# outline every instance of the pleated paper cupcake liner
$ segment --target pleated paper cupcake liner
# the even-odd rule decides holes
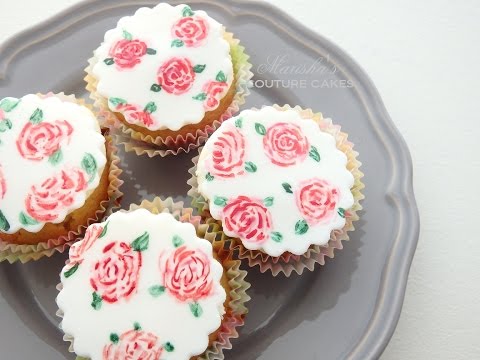
[[[91,98],[94,102],[94,106],[99,109],[105,126],[115,129],[115,139],[117,143],[122,144],[127,152],[134,152],[138,155],[146,154],[150,157],[159,156],[176,155],[182,152],[187,153],[203,144],[208,138],[220,125],[225,120],[233,116],[239,111],[239,107],[245,103],[245,98],[250,94],[249,84],[253,76],[251,70],[252,64],[248,62],[249,57],[245,52],[245,48],[241,45],[239,40],[234,38],[233,33],[225,32],[225,39],[230,43],[235,79],[235,93],[232,101],[226,110],[216,119],[205,126],[197,128],[194,133],[180,134],[175,137],[170,136],[166,137],[159,136],[155,138],[137,131],[118,120],[115,114],[109,110],[107,99],[96,92],[98,81],[92,73],[93,67],[99,60],[94,57],[88,60],[89,64],[85,70],[87,74],[85,78],[87,84],[86,88],[89,92]]]
[[[361,190],[365,187],[361,180],[364,175],[360,170],[361,162],[357,159],[358,153],[353,148],[353,144],[348,139],[348,135],[341,131],[341,127],[332,123],[331,119],[323,117],[321,113],[315,113],[310,109],[303,109],[298,106],[292,108],[288,105],[280,106],[276,104],[272,106],[281,111],[294,110],[305,119],[313,119],[318,125],[321,130],[330,134],[335,138],[337,148],[346,154],[348,160],[347,167],[354,177],[354,184],[351,190],[354,197],[354,204],[345,214],[346,223],[342,229],[332,231],[330,239],[325,246],[313,245],[303,255],[295,255],[287,252],[278,257],[273,257],[259,250],[250,250],[244,247],[240,240],[227,237],[221,230],[221,222],[211,218],[208,201],[199,193],[197,179],[195,175],[199,155],[193,159],[194,166],[189,171],[191,177],[188,182],[191,188],[188,193],[192,200],[192,206],[197,209],[203,218],[205,223],[218,230],[218,235],[211,241],[219,242],[236,257],[246,260],[251,267],[258,266],[262,273],[270,271],[274,277],[281,273],[288,277],[294,272],[300,275],[306,269],[313,271],[316,264],[324,265],[326,257],[333,258],[335,249],[339,250],[343,248],[342,242],[350,240],[348,233],[354,230],[354,222],[359,219],[358,213],[362,208],[360,201],[365,198]]]
[[[79,227],[75,230],[69,231],[66,235],[36,244],[15,244],[4,241],[0,239],[0,262],[5,261],[12,263],[19,261],[23,263],[33,260],[37,260],[45,256],[49,257],[58,252],[63,252],[74,242],[82,238],[86,229],[90,224],[101,221],[104,216],[108,215],[120,206],[119,202],[123,194],[120,189],[123,182],[120,178],[122,171],[119,166],[120,160],[117,154],[117,150],[106,128],[104,134],[106,141],[106,145],[107,163],[106,168],[108,172],[109,185],[107,191],[108,195],[108,199],[101,202],[93,217],[89,218],[87,222]],[[93,111],[91,106],[85,103],[83,99],[76,99],[74,95],[66,95],[62,93],[57,94],[49,93],[44,95],[39,94],[39,96],[55,96],[60,98],[64,101],[70,101],[87,107]]]
[[[231,340],[239,337],[237,329],[244,325],[244,319],[248,311],[245,305],[250,299],[246,291],[250,288],[250,284],[244,280],[248,272],[240,269],[241,261],[232,259],[229,252],[221,252],[216,247],[220,244],[213,244],[214,250],[218,260],[224,268],[229,287],[229,300],[226,306],[225,313],[220,326],[216,333],[217,337],[209,346],[204,353],[196,357],[199,360],[220,360],[224,359],[224,350],[232,348]],[[132,211],[141,208],[147,209],[155,214],[162,213],[170,213],[179,221],[193,224],[199,237],[204,238],[211,241],[211,238],[216,236],[215,232],[212,233],[208,225],[201,222],[201,217],[193,214],[193,208],[183,208],[183,202],[174,202],[172,198],[168,198],[164,200],[157,197],[152,201],[143,200],[140,204],[131,204],[128,211]],[[70,343],[69,351],[73,353],[73,348],[74,338],[66,333],[64,340]],[[56,312],[59,317],[63,317],[63,313],[60,310]],[[63,288],[61,283],[56,287],[59,291]],[[78,356],[76,360],[89,360]]]

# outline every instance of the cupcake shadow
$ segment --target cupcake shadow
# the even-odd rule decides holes
[[[164,157],[158,157],[150,158],[144,155],[138,156],[132,152],[126,152],[122,150],[123,146],[118,146],[121,163],[121,167],[123,171],[122,178],[125,182],[122,188],[124,195],[122,202],[123,208],[127,209],[131,203],[139,203],[144,200],[153,200],[157,195],[164,199],[171,196],[176,201],[185,201],[185,206],[189,206],[189,201],[186,196],[189,187],[186,183],[190,176],[188,170],[192,164],[191,158],[198,153],[195,149],[189,153],[181,153]]]
[[[73,359],[72,354],[68,352],[69,344],[63,341],[63,334],[59,328],[60,319],[55,314],[57,310],[55,299],[58,293],[56,286],[60,282],[59,273],[64,265],[67,254],[61,254],[57,253],[50,258],[45,257],[37,261],[31,261],[25,264],[15,263],[16,264],[0,263],[0,289],[2,296],[8,304],[10,308],[24,324],[28,328],[47,344],[65,356],[66,359]]]
[[[355,232],[350,235],[351,240],[343,243],[344,249],[335,252],[335,259],[326,258],[326,264],[322,266],[316,265],[314,272],[307,270],[300,276],[293,272],[289,279],[281,275],[273,278],[269,272],[261,274],[257,267],[248,269],[247,281],[251,283],[252,287],[248,294],[253,298],[248,305],[249,310],[244,327],[240,331],[240,336],[233,344],[233,351],[226,356],[233,359],[257,358],[276,340],[305,322],[314,321],[320,317],[323,313],[333,308],[337,303],[340,296],[348,291],[351,285],[353,275],[358,267],[358,259],[363,242],[364,231],[362,229],[365,222],[361,220],[355,223]],[[244,268],[249,267],[244,263]]]

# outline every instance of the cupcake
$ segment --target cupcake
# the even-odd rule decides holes
[[[120,172],[114,163],[114,152],[107,146],[94,113],[74,98],[61,94],[48,96],[28,95],[21,98],[4,98],[0,102],[0,259],[17,260],[24,260],[52,254],[54,248],[62,248],[66,242],[75,240],[76,236],[80,235],[89,223],[100,220],[109,203],[118,193],[119,180],[116,178]]]
[[[153,8],[139,8],[134,15],[121,18],[116,27],[106,33],[102,44],[96,49],[87,69],[87,87],[95,104],[103,110],[109,124],[120,129],[128,150],[133,149],[138,153],[159,154],[175,153],[181,150],[188,151],[207,138],[221,122],[237,111],[247,92],[247,83],[252,74],[243,49],[231,33],[227,33],[222,25],[202,11],[192,9],[187,5],[170,6],[164,2]]]
[[[220,221],[225,235],[232,239],[230,247],[239,251],[239,257],[249,259],[250,265],[259,265],[262,271],[270,270],[275,275],[281,272],[289,276],[292,271],[300,273],[306,268],[313,269],[315,263],[323,263],[325,254],[333,256],[333,248],[341,248],[341,241],[348,238],[347,231],[354,229],[351,222],[359,217],[355,214],[360,208],[362,174],[358,171],[359,163],[346,135],[319,114],[299,108],[268,106],[258,110],[245,110],[235,117],[225,121],[206,143],[196,161],[196,167],[190,171],[196,176],[191,180],[193,201],[206,218]]]
[[[200,224],[200,217],[191,217],[192,209],[184,209],[169,198],[165,203],[157,198],[153,203],[145,202],[127,212],[116,212],[103,223],[91,225],[84,239],[71,247],[69,259],[61,274],[60,292],[57,298],[59,314],[62,318],[61,327],[66,334],[65,339],[72,343],[70,350],[83,358],[94,360],[151,359],[189,359],[194,358],[223,359],[223,349],[231,347],[230,338],[237,336],[235,328],[242,324],[246,310],[243,304],[248,298],[244,291],[250,286],[243,280],[245,272],[238,270],[239,262],[214,253],[210,242],[198,236],[207,233],[206,227]]]

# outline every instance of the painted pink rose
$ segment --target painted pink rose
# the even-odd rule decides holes
[[[203,87],[203,91],[206,95],[206,98],[204,102],[204,107],[207,112],[216,108],[217,108],[221,100],[221,96],[228,87],[228,85],[226,82],[212,81],[208,81]]]
[[[132,40],[122,39],[117,42],[110,48],[109,52],[109,56],[113,59],[118,68],[125,69],[132,68],[141,62],[141,58],[147,53],[147,45],[143,42],[139,40]]]
[[[301,182],[295,192],[295,198],[297,207],[300,212],[309,225],[314,225],[318,223],[326,222],[331,219],[335,212],[336,206],[339,200],[339,190],[327,181],[319,178],[313,178],[308,180]]]
[[[214,142],[212,152],[211,159],[207,165],[212,175],[224,178],[230,178],[244,174],[245,152],[245,139],[243,135],[236,127],[232,126],[228,127],[225,130],[221,132]]]
[[[213,287],[213,281],[210,272],[210,260],[202,250],[189,248],[184,245],[179,247],[166,257],[164,253],[160,258],[160,268],[163,284],[179,301],[187,301],[191,300],[196,301],[202,298],[209,296]]]
[[[96,224],[91,224],[87,229],[83,240],[77,242],[72,245],[69,252],[69,255],[70,265],[79,264],[83,261],[83,256],[86,251],[91,248],[91,247],[101,235],[103,231],[103,226]]]
[[[204,44],[208,35],[208,24],[206,20],[198,16],[194,16],[190,17],[184,17],[178,20],[172,27],[172,36],[177,39],[181,40],[188,47],[196,47]]]
[[[153,119],[150,113],[145,111],[139,110],[135,105],[129,104],[120,104],[115,108],[120,111],[128,122],[134,124],[141,124],[147,127],[153,125]]]
[[[87,177],[83,170],[76,168],[72,169],[66,169],[55,175],[47,179],[39,185],[33,185],[25,201],[26,212],[33,218],[41,222],[49,222],[57,219],[60,212],[67,208],[73,204],[78,193],[86,189],[88,185]]]
[[[5,178],[3,172],[1,164],[0,166],[0,199],[3,199],[6,193],[7,187]]]
[[[172,94],[179,95],[188,91],[192,86],[195,79],[195,73],[192,64],[188,58],[179,58],[173,57],[162,64],[157,73],[158,79],[158,83],[161,87],[161,89]]]
[[[272,223],[271,214],[261,201],[244,196],[240,196],[236,198],[229,200],[223,210],[223,222],[226,228],[229,232],[234,234],[244,241],[254,243],[261,244],[268,240],[272,227]]]
[[[21,156],[26,159],[38,161],[50,156],[59,150],[62,142],[69,141],[71,135],[73,131],[73,127],[65,120],[58,120],[53,123],[43,122],[36,124],[29,122],[22,129],[16,142],[17,148]]]
[[[0,121],[6,120],[5,119],[5,113],[3,109],[0,109]]]
[[[265,153],[274,164],[285,167],[293,165],[304,160],[308,154],[309,144],[308,140],[299,126],[289,123],[276,123],[267,130],[263,140],[263,144]]]
[[[146,332],[141,330],[131,330],[122,334],[116,344],[112,343],[104,347],[103,354],[103,360],[159,360],[163,350],[163,348],[158,338],[155,334]]]
[[[142,264],[142,256],[140,251],[134,251],[129,244],[122,242],[112,242],[104,247],[102,258],[95,263],[92,269],[90,283],[95,292],[105,301],[109,303],[116,303],[120,298],[128,299],[134,292],[137,288],[139,276],[139,272]]]

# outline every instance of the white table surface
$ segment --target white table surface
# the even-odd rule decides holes
[[[355,0],[270,0],[285,11],[342,47],[365,69],[376,85],[393,120],[408,143],[413,158],[415,191],[421,218],[420,241],[410,274],[408,287],[402,314],[396,331],[381,360],[407,359],[467,360],[480,359],[480,236],[474,231],[480,197],[480,158],[478,149],[480,134],[480,1],[418,0],[393,1]],[[76,0],[7,1],[0,0],[0,43],[16,33],[80,1]]]

